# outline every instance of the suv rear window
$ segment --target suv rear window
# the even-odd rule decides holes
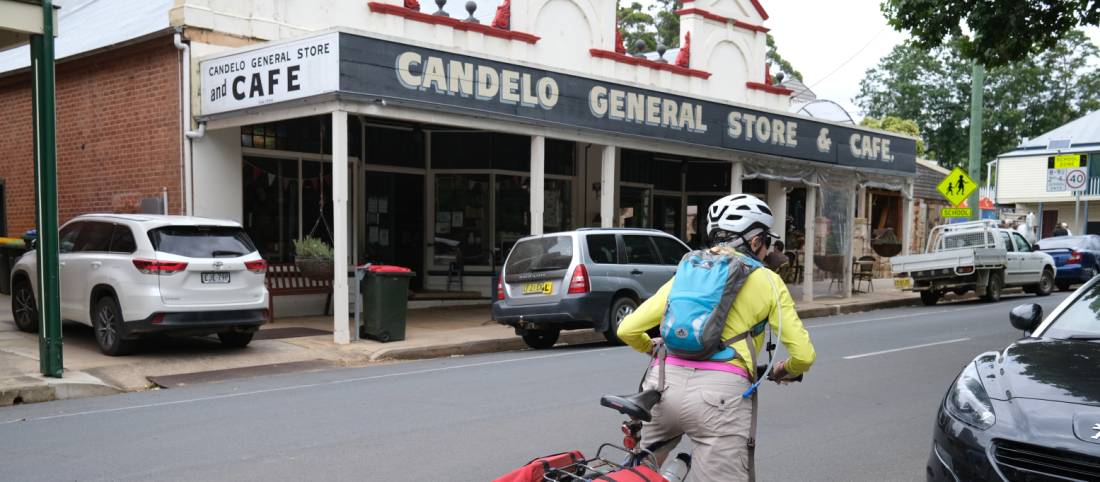
[[[562,270],[568,268],[571,263],[573,255],[573,245],[571,236],[551,236],[520,241],[515,245],[505,267],[506,272],[510,274],[516,274],[539,271],[545,271]]]
[[[156,251],[189,257],[199,258],[239,257],[257,250],[243,229],[231,227],[197,226],[169,226],[151,230],[148,235],[153,246]]]

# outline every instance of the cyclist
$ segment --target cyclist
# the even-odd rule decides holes
[[[685,434],[694,442],[691,477],[698,481],[728,481],[753,479],[751,434],[756,430],[752,400],[743,397],[755,377],[755,367],[750,366],[747,339],[732,344],[739,356],[729,361],[694,361],[668,356],[666,360],[666,381],[660,402],[652,410],[653,420],[642,427],[642,447],[661,444],[654,452],[661,464]],[[796,377],[809,369],[815,358],[814,347],[796,312],[794,303],[782,279],[770,269],[756,269],[746,279],[730,309],[723,332],[723,340],[745,332],[766,319],[787,349],[790,357],[773,365],[771,377],[780,380]],[[758,261],[766,255],[772,238],[773,215],[765,203],[750,195],[739,194],[727,196],[715,202],[708,211],[707,233],[713,244],[712,251],[749,257]],[[639,352],[654,353],[661,339],[652,339],[645,333],[661,323],[673,283],[671,279],[653,296],[640,305],[637,310],[622,321],[617,331],[619,338]],[[649,370],[644,382],[645,388],[657,388],[657,370]],[[754,337],[753,347],[763,346],[764,335],[762,329]]]

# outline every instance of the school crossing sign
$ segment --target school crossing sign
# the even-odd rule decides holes
[[[952,206],[958,206],[964,202],[968,197],[978,186],[961,168],[955,167],[937,186],[937,190],[950,202]]]

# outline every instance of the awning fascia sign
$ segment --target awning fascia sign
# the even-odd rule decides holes
[[[344,32],[333,32],[201,61],[203,115],[223,113],[332,92],[408,102],[458,112],[620,134],[711,147],[773,155],[854,168],[863,168],[914,174],[916,141],[912,138],[757,109],[676,95],[652,90]]]

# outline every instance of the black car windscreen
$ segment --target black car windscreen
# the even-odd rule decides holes
[[[149,232],[149,238],[156,251],[194,258],[222,258],[243,256],[257,250],[242,228],[209,226],[169,226],[156,229]]]
[[[564,270],[570,266],[573,255],[573,239],[568,236],[551,236],[520,241],[514,248],[506,263],[505,270],[508,274],[517,274],[530,272]]]

